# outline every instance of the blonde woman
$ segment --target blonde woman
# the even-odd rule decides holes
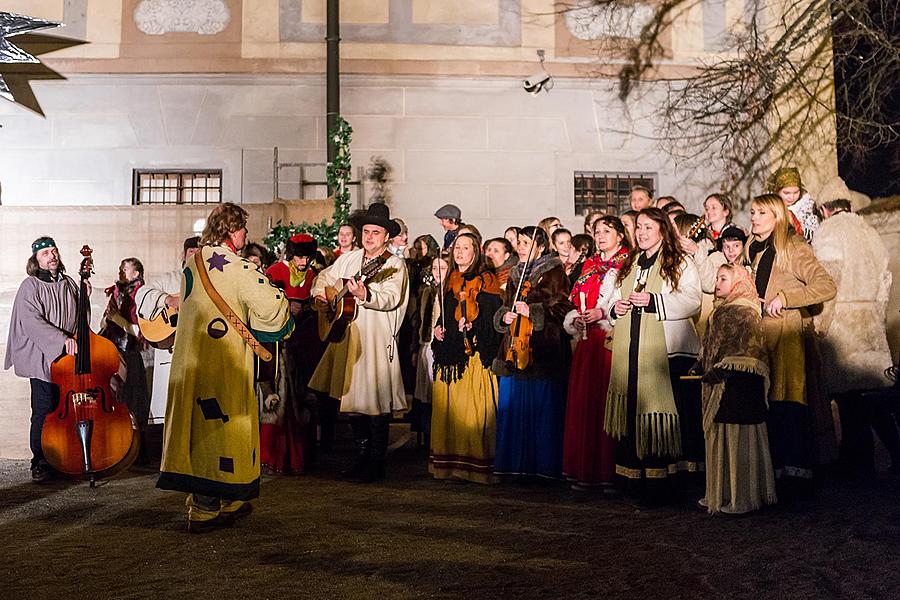
[[[782,496],[811,490],[813,443],[811,421],[824,407],[810,405],[809,401],[818,398],[808,393],[807,363],[812,329],[810,308],[836,296],[835,283],[818,261],[811,247],[794,231],[785,203],[776,194],[764,194],[753,199],[751,207],[751,240],[745,250],[745,257],[751,265],[757,292],[762,302],[762,325],[770,360],[771,379],[768,422],[773,464],[778,478],[782,481]]]

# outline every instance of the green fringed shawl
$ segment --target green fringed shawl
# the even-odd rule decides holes
[[[634,427],[637,457],[642,459],[649,455],[660,457],[678,457],[681,453],[680,424],[672,390],[663,322],[657,320],[654,315],[645,313],[641,318],[639,343],[640,349],[638,363],[636,419]],[[627,414],[627,390],[629,375],[629,353],[631,342],[631,323],[634,310],[617,319],[613,340],[613,361],[605,414],[605,429],[614,439],[621,439],[628,431]],[[658,259],[650,269],[644,291],[661,294],[663,283]],[[621,287],[623,298],[633,289],[639,269],[636,265],[622,283]]]

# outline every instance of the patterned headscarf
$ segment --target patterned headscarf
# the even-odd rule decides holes
[[[783,188],[796,186],[802,190],[803,188],[800,174],[798,169],[794,167],[782,167],[773,174],[770,181],[770,191],[776,193]]]
[[[750,273],[744,266],[737,264],[732,264],[729,268],[732,274],[733,286],[731,291],[724,301],[724,304],[728,304],[740,299],[748,300],[754,303],[759,303],[759,297],[752,277]]]

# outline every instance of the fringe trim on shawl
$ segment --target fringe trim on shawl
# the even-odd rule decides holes
[[[446,383],[452,383],[461,379],[465,371],[468,364],[468,360],[460,364],[456,363],[447,365],[439,365],[435,364],[433,367],[433,380],[436,381],[439,379]]]
[[[667,456],[675,458],[681,455],[681,441],[680,422],[678,414],[656,413],[637,415],[635,425],[636,454],[641,460],[649,455],[661,457]],[[614,439],[619,440],[624,436],[627,430],[627,399],[625,395],[610,393],[607,398],[605,414],[605,429]]]
[[[678,414],[652,413],[637,416],[636,423],[636,453],[639,459],[643,459],[649,455],[660,457],[668,456],[674,458],[681,456],[681,434]]]
[[[737,371],[749,373],[761,376],[764,380],[764,399],[768,407],[769,377],[769,369],[766,363],[755,358],[739,356],[724,357],[724,358],[714,365],[714,368],[728,371]],[[715,417],[719,410],[726,381],[715,385],[703,383],[703,432],[708,433],[715,422]]]
[[[604,427],[606,432],[612,437],[617,440],[621,440],[627,430],[627,399],[626,395],[609,391],[607,398],[604,417]]]

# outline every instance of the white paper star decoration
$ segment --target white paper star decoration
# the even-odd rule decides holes
[[[11,43],[7,38],[38,30],[60,27],[61,23],[5,12],[0,12],[0,63],[12,64],[23,63],[40,63],[36,57]],[[0,96],[15,103],[15,99],[0,71]]]

